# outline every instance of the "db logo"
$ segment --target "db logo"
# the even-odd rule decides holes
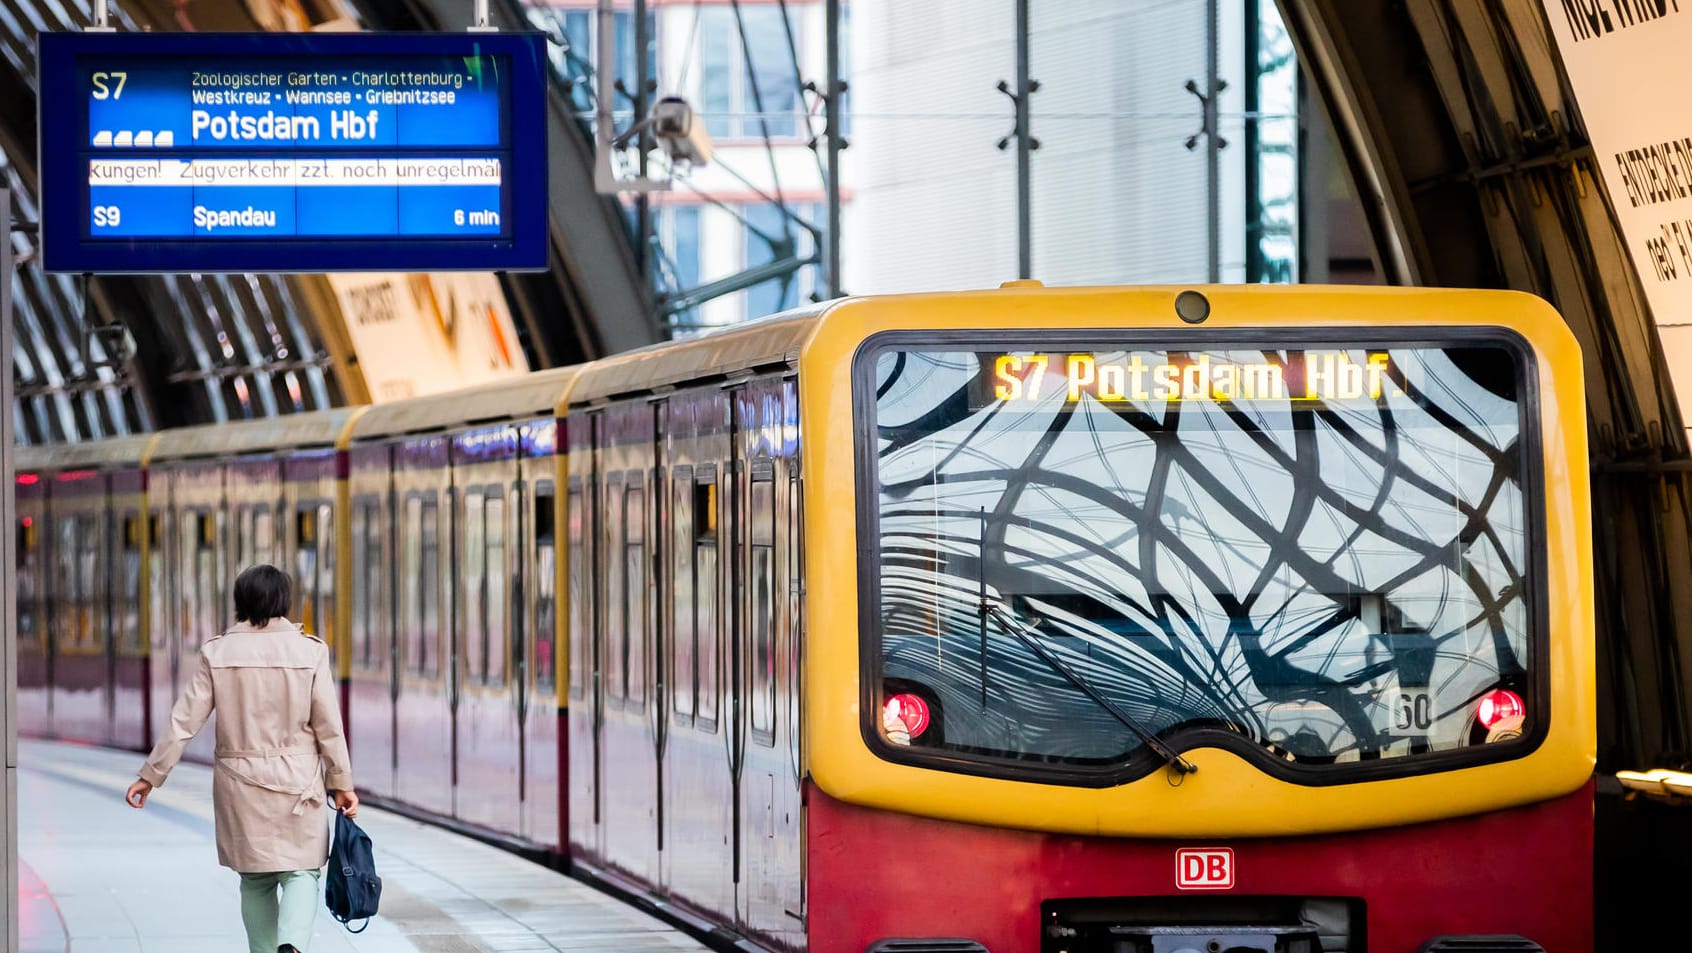
[[[1229,848],[1185,848],[1176,851],[1178,889],[1231,889],[1235,882],[1233,850]]]

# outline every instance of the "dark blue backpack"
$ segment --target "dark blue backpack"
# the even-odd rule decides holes
[[[327,905],[333,917],[352,933],[361,933],[368,925],[368,919],[377,914],[382,884],[375,871],[372,843],[368,835],[343,813],[336,811],[334,838],[328,862],[328,877],[325,894]],[[366,921],[356,930],[350,926],[350,921],[359,919]]]

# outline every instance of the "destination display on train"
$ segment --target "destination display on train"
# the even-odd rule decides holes
[[[1102,402],[1226,401],[1230,402],[1375,400],[1399,390],[1387,373],[1390,361],[1386,353],[1311,350],[1284,362],[1259,361],[1235,362],[1202,352],[1176,362],[1157,352],[1091,352],[998,354],[983,362],[982,391],[998,401],[1042,401],[1061,397],[1070,403],[1089,398]]]
[[[42,35],[44,92],[49,68],[66,71],[77,101],[43,102],[43,172],[54,181],[44,219],[57,239],[75,216],[79,254],[70,269],[49,248],[49,269],[99,271],[80,263],[105,249],[121,270],[373,270],[393,268],[397,241],[436,259],[405,270],[544,266],[544,240],[538,260],[503,264],[501,252],[515,250],[526,218],[544,220],[544,77],[537,74],[544,51],[535,35],[439,34],[243,35],[208,44],[196,55],[182,51],[183,39],[207,34],[169,35],[121,35],[130,51],[74,49],[69,57],[51,57],[58,35]],[[180,268],[122,268],[124,262],[172,247],[188,251]],[[239,268],[210,268],[202,260],[209,245],[245,250]],[[71,161],[48,165],[48,138],[65,139],[68,119]],[[363,257],[359,241],[385,245],[375,262]],[[251,245],[285,254],[253,256]],[[144,41],[166,40],[159,50]]]

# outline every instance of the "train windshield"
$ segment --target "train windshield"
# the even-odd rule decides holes
[[[871,488],[859,524],[875,546],[863,554],[865,668],[874,674],[865,730],[885,757],[981,773],[1073,775],[1078,783],[1115,783],[1155,769],[1175,751],[1210,745],[1232,748],[1275,771],[1414,770],[1415,759],[1500,744],[1530,732],[1537,716],[1533,650],[1526,363],[1522,348],[1492,339],[1452,346],[1335,343],[1187,351],[1080,342],[1042,350],[1016,341],[985,351],[979,338],[957,349],[882,343],[859,358],[859,407],[874,419],[859,457]]]

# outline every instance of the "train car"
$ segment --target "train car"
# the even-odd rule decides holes
[[[464,825],[558,852],[561,809],[556,589],[560,563],[555,552],[558,406],[577,371],[567,367],[459,392],[377,405],[360,419],[349,437],[350,560],[341,585],[354,593],[345,624],[352,633],[349,676],[355,767],[369,791]]]
[[[149,705],[144,631],[146,554],[142,467],[152,434],[73,445],[18,448],[15,465],[18,506],[18,674],[20,729],[28,733],[104,745],[136,746],[144,743]]]

